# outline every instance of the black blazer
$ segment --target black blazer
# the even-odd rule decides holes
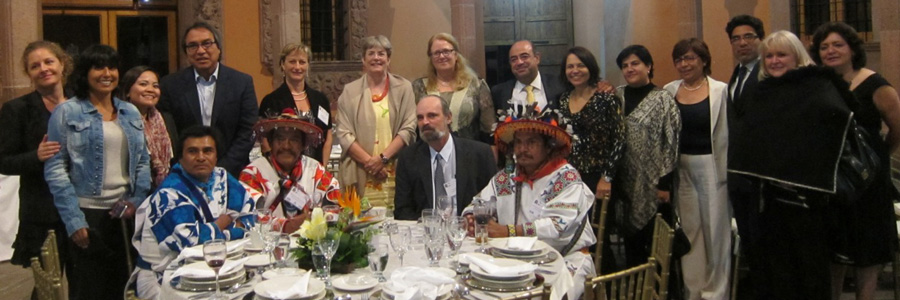
[[[556,76],[549,74],[540,73],[542,83],[548,103],[548,107],[554,109],[559,108],[559,98],[562,93],[565,92],[565,88]],[[509,104],[508,102],[511,98],[516,82],[517,81],[514,79],[496,85],[491,88],[492,99],[496,110],[505,110],[509,108]]]
[[[738,131],[737,126],[742,115],[743,107],[751,102],[759,82],[758,75],[762,66],[762,61],[759,61],[749,73],[742,89],[741,96],[737,99],[732,99],[731,90],[737,80],[741,65],[739,64],[735,67],[728,85],[728,101],[726,107],[728,121],[729,137],[729,141],[734,140]],[[755,201],[753,192],[755,189],[755,185],[750,178],[736,173],[728,172],[727,176],[729,193],[730,198],[734,202],[745,202],[752,203]],[[728,153],[728,161],[731,162],[735,148],[729,146]],[[755,204],[742,205],[739,207],[755,206]]]
[[[395,204],[394,217],[399,220],[415,220],[419,218],[422,210],[433,207],[433,191],[429,145],[422,140],[418,140],[415,144],[402,150],[398,156],[396,175]],[[489,183],[491,178],[497,173],[496,164],[491,148],[486,144],[453,135],[456,163],[457,201],[458,214],[471,203],[472,198],[476,195]]]
[[[732,95],[731,90],[736,83],[739,73],[740,64],[735,67],[728,84],[728,106],[729,120],[732,120],[735,112],[737,112],[732,109],[736,109],[745,104],[750,99],[748,96],[751,92],[755,90],[758,83],[758,76],[762,63],[760,60],[748,74],[749,78],[747,78],[742,89],[741,96],[737,99],[732,99]]]
[[[256,123],[258,114],[258,105],[252,80],[250,76],[219,63],[219,68],[215,91],[215,98],[211,120],[211,126],[219,131],[222,137],[221,146],[225,153],[219,153],[217,165],[222,167],[235,176],[249,163],[249,153],[254,143],[251,139],[252,127]],[[171,114],[178,133],[193,125],[202,124],[198,93],[194,76],[194,68],[190,67],[166,76],[160,82],[161,94],[157,107],[160,111]],[[178,143],[173,138],[173,144]]]

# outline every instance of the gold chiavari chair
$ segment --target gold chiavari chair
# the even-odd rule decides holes
[[[657,214],[656,217],[652,243],[651,248],[651,258],[657,262],[659,270],[657,274],[658,278],[659,292],[661,299],[667,299],[668,278],[669,278],[671,263],[672,245],[674,238],[674,231],[663,218],[661,214]]]
[[[601,198],[601,200],[599,208],[595,206],[590,219],[590,224],[594,230],[597,241],[593,255],[595,270],[597,274],[601,274],[602,252],[604,241],[605,227],[608,204],[610,200],[608,196]]]
[[[535,300],[533,299],[549,300],[551,293],[551,286],[549,283],[545,283],[542,289],[537,289],[527,292],[508,297],[503,298],[500,300]]]
[[[65,296],[61,280],[61,271],[55,233],[54,230],[49,230],[48,235],[41,248],[41,258],[35,257],[31,257],[31,266],[34,276],[35,286],[35,290],[37,294],[37,299],[42,300],[62,300]],[[43,265],[40,260],[44,261]]]
[[[647,263],[621,271],[615,273],[599,276],[585,281],[585,285],[584,300],[651,300],[666,299],[661,296],[657,273],[657,262],[654,258],[650,257]]]

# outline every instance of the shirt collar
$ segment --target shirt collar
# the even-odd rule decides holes
[[[214,71],[210,77],[210,80],[207,82],[214,82],[217,80],[218,74],[219,69],[221,64],[220,63],[216,63],[216,67]],[[194,69],[193,67],[194,73],[195,82],[201,82],[201,80],[206,81],[197,71],[195,67]]]
[[[453,135],[448,132],[447,134],[449,135],[447,143],[443,147],[440,153],[445,162],[450,158],[455,148],[454,144]],[[439,153],[433,148],[429,146],[430,160],[433,164],[436,154]]]
[[[543,91],[543,87],[540,72],[538,72],[536,77],[535,78],[529,85],[533,86],[536,90],[540,90]],[[517,80],[516,83],[514,91],[524,91],[525,86],[527,85]]]
[[[749,73],[759,62],[760,60],[761,59],[757,58],[752,61],[746,64],[741,64],[742,67],[746,67]]]

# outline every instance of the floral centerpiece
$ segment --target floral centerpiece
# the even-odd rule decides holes
[[[363,213],[362,209],[368,205],[365,198],[360,199],[352,187],[349,192],[338,198],[341,209],[335,222],[329,224],[322,209],[317,207],[312,212],[310,218],[304,221],[299,230],[293,234],[299,236],[298,246],[291,251],[291,255],[298,263],[301,268],[308,269],[313,269],[311,251],[318,241],[325,237],[327,230],[338,230],[340,237],[338,248],[332,260],[331,268],[334,273],[350,273],[356,268],[362,268],[367,266],[368,243],[378,231],[374,228],[368,226],[378,221],[368,216],[359,217]]]

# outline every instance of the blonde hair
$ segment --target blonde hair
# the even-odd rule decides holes
[[[788,31],[782,30],[770,34],[761,41],[758,47],[761,58],[762,67],[759,72],[758,79],[762,80],[772,76],[766,71],[765,58],[766,52],[770,49],[777,48],[782,49],[786,49],[794,55],[797,61],[797,68],[806,66],[815,65],[813,61],[800,40],[792,33]]]
[[[283,64],[285,61],[287,56],[297,51],[301,54],[307,55],[307,61],[311,60],[311,52],[310,48],[306,45],[302,43],[289,43],[285,45],[280,54],[280,63],[278,64]]]
[[[459,52],[459,43],[451,34],[445,33],[439,33],[434,35],[429,39],[426,51],[428,58],[428,64],[427,83],[425,87],[426,91],[435,91],[438,89],[437,82],[437,75],[431,57],[431,48],[435,40],[442,40],[451,44],[456,54],[457,58],[454,68],[455,72],[454,76],[456,88],[456,90],[461,90],[468,86],[469,82],[474,78],[478,77],[468,64],[468,60]]]
[[[58,59],[60,64],[63,66],[62,79],[62,83],[65,83],[67,78],[74,71],[74,61],[57,43],[49,41],[39,40],[30,43],[26,46],[21,59],[23,70],[27,76],[28,72],[28,56],[34,51],[40,49],[45,49],[52,53]]]

